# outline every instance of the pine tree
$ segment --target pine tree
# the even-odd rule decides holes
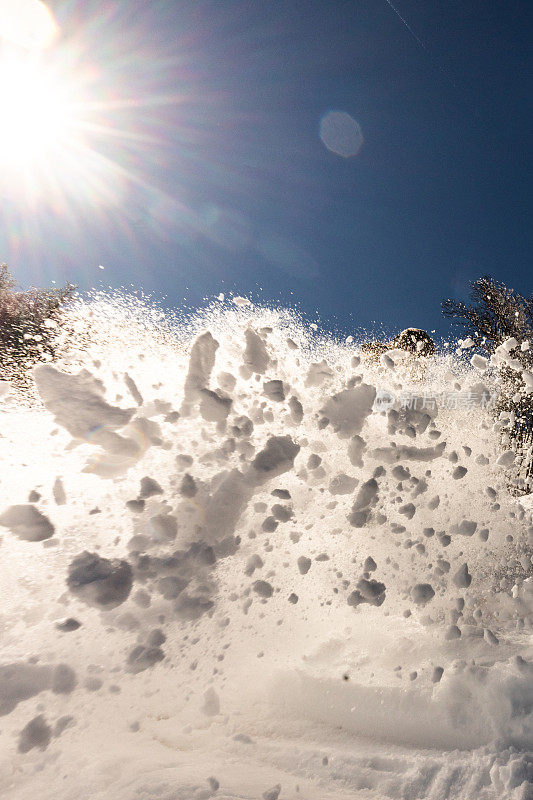
[[[516,339],[517,346],[511,350],[516,370],[504,364],[499,367],[498,379],[500,392],[495,409],[496,417],[504,412],[510,415],[510,430],[503,435],[503,443],[517,451],[518,467],[515,480],[518,484],[516,490],[527,491],[533,481],[533,395],[528,392],[522,378],[522,370],[531,370],[533,363],[533,295],[527,298],[490,276],[485,276],[473,281],[471,292],[472,305],[453,300],[443,300],[442,309],[445,316],[456,321],[478,349],[490,356],[508,339]]]
[[[533,338],[533,295],[526,298],[490,276],[484,276],[471,283],[471,298],[475,304],[469,306],[459,301],[451,300],[443,300],[442,307],[444,316],[458,321],[467,335],[472,338],[476,346],[491,354],[502,342],[512,337],[516,338],[519,342]]]
[[[0,378],[21,387],[27,387],[30,383],[29,370],[37,363],[43,361],[52,361],[58,356],[65,305],[73,296],[75,287],[70,284],[58,289],[31,288],[27,290],[18,289],[16,282],[6,265],[2,264],[0,268]]]

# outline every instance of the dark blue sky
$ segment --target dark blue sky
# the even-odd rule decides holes
[[[448,324],[439,316],[442,297],[466,297],[469,281],[488,273],[526,294],[532,293],[531,149],[532,109],[531,2],[510,0],[395,0],[394,5],[421,41],[420,45],[385,0],[260,1],[56,0],[50,3],[63,30],[61,39],[47,57],[79,77],[92,101],[108,105],[92,114],[102,129],[91,137],[91,145],[111,166],[94,180],[88,167],[60,201],[43,198],[30,210],[14,192],[4,198],[0,242],[0,259],[8,262],[22,284],[73,281],[83,289],[100,285],[130,285],[165,297],[166,305],[202,305],[204,296],[233,291],[271,302],[298,305],[308,316],[342,332],[381,323],[393,331],[411,325],[447,332]],[[346,159],[328,150],[319,137],[320,119],[330,110],[345,111],[360,124],[365,141],[357,156]]]

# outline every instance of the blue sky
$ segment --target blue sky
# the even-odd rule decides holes
[[[206,296],[232,291],[269,302],[296,305],[310,318],[343,333],[384,325],[390,332],[412,325],[446,334],[449,325],[440,318],[440,300],[446,297],[466,298],[469,281],[488,273],[526,294],[532,293],[531,154],[529,139],[532,120],[531,3],[510,1],[398,0],[393,4],[415,34],[410,32],[385,0],[267,1],[56,0],[50,3],[63,33],[47,56],[82,85],[95,107],[101,104],[90,146],[110,166],[94,179],[89,165],[58,201],[44,195],[33,205],[5,185],[0,240],[0,259],[8,263],[22,284],[73,281],[81,288],[128,285],[163,298],[165,305],[202,305]],[[360,126],[365,141],[357,155],[345,159],[327,149],[319,136],[321,118],[332,110],[347,112]]]

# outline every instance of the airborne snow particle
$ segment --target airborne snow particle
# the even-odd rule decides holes
[[[471,585],[472,577],[469,573],[467,564],[464,562],[454,575],[453,578],[453,583],[459,588],[467,588]]]
[[[355,607],[361,604],[367,603],[378,607],[382,605],[386,596],[386,585],[373,579],[369,580],[365,579],[360,579],[356,585],[356,589],[348,596],[347,601],[348,605]]]
[[[208,716],[215,716],[220,713],[220,703],[218,695],[211,686],[204,694],[204,703],[202,709],[203,713]]]
[[[281,380],[271,380],[263,383],[263,390],[265,397],[274,402],[283,402],[285,399],[285,393],[283,383]]]
[[[411,590],[411,596],[414,602],[418,605],[424,605],[430,601],[435,596],[435,592],[433,588],[430,584],[425,583],[415,584]]]
[[[143,671],[151,667],[155,664],[163,660],[164,656],[163,650],[158,646],[148,646],[138,645],[129,653],[127,661],[129,671],[135,673]]]
[[[53,488],[53,496],[55,501],[57,505],[64,505],[66,502],[66,495],[63,483],[60,477],[57,477],[54,483]]]
[[[114,608],[124,602],[129,595],[132,587],[132,572],[130,564],[123,560],[102,558],[96,554],[85,551],[74,558],[69,567],[67,584],[71,592],[82,601],[90,605],[104,609]]]
[[[141,479],[141,486],[139,495],[139,499],[147,499],[154,496],[158,494],[162,494],[163,490],[157,481],[148,476],[146,476]]]
[[[184,497],[188,498],[192,498],[196,495],[197,491],[196,483],[193,477],[189,473],[185,473],[182,479],[180,487],[180,494]]]
[[[55,627],[59,630],[63,632],[71,632],[76,630],[81,627],[81,623],[74,618],[67,618],[66,620],[60,621],[55,624]]]
[[[366,384],[362,384],[355,388],[344,390],[333,396],[325,403],[320,412],[329,422],[340,438],[349,438],[355,434],[359,434],[366,419],[372,412],[376,391],[375,387]]]
[[[445,669],[439,666],[435,666],[432,675],[432,682],[435,683],[439,683],[441,679]]]
[[[9,507],[0,517],[0,526],[6,527],[16,536],[20,539],[30,542],[38,542],[52,537],[54,533],[54,527],[45,515],[32,505],[15,505]]]
[[[76,674],[72,668],[65,664],[60,664],[53,670],[51,687],[52,691],[57,694],[69,694],[73,691],[77,684]]]
[[[252,466],[261,477],[261,481],[275,477],[281,474],[291,467],[300,449],[299,445],[295,444],[289,436],[274,436],[269,438],[263,450],[254,459]]]
[[[273,590],[272,585],[268,582],[263,580],[259,580],[254,582],[252,589],[263,598],[270,598],[273,594]]]
[[[268,790],[264,792],[262,796],[263,800],[278,800],[281,789],[281,785],[277,783],[277,785]]]
[[[300,556],[297,561],[297,563],[300,574],[304,575],[308,573],[312,563],[311,559],[305,556]]]
[[[246,347],[244,355],[244,364],[251,369],[252,373],[263,374],[267,369],[270,363],[270,359],[263,339],[253,330],[247,329],[245,332]]]
[[[46,721],[44,715],[41,714],[33,718],[23,729],[20,734],[18,748],[19,753],[28,753],[32,748],[37,748],[44,751],[48,746],[51,740],[52,730]]]

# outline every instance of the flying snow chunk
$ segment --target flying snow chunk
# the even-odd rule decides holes
[[[0,526],[6,527],[15,535],[19,538],[26,541],[36,542],[51,538],[54,532],[54,527],[45,515],[40,512],[35,506],[28,504],[10,506],[0,517]]]
[[[239,307],[243,307],[251,305],[251,301],[249,299],[242,297],[238,296],[233,298],[233,303],[237,306]]]
[[[488,363],[488,359],[478,354],[476,354],[471,358],[470,362],[477,370],[483,371],[487,369]]]
[[[459,588],[467,588],[471,585],[472,577],[469,572],[467,563],[463,563],[456,572],[453,576],[452,580],[455,585]]]
[[[123,603],[129,595],[132,587],[132,569],[127,561],[116,559],[111,560],[101,557],[94,553],[84,552],[75,557],[69,566],[67,584],[71,592],[81,600],[89,605],[105,609],[111,609]]]
[[[292,467],[294,461],[300,450],[300,446],[294,443],[289,436],[273,436],[267,442],[263,450],[258,453],[253,462],[252,466],[261,482],[269,479],[278,476]]]
[[[214,689],[211,686],[204,694],[204,703],[202,707],[202,711],[205,715],[210,716],[215,716],[220,713],[220,701],[218,696]]]
[[[104,385],[88,371],[83,369],[76,375],[65,373],[49,365],[38,365],[32,372],[41,398],[46,408],[54,415],[56,422],[67,430],[74,438],[83,440],[89,438],[97,442],[101,436],[102,429],[115,430],[126,425],[133,415],[135,409],[123,409],[109,405],[104,398]]]
[[[248,329],[245,331],[246,347],[244,357],[244,364],[250,368],[254,372],[260,374],[265,372],[269,365],[270,359],[264,343],[260,336],[254,330]]]
[[[181,411],[185,416],[189,415],[195,402],[199,401],[201,394],[201,390],[208,387],[209,380],[215,363],[216,353],[219,347],[219,343],[214,339],[209,331],[207,331],[196,338],[193,344],[190,355],[188,372],[186,378],[184,388],[184,396]]]
[[[336,433],[342,438],[348,438],[355,434],[359,434],[367,417],[371,414],[376,396],[376,387],[363,383],[355,388],[344,390],[335,395],[331,396],[320,411],[323,416],[328,419]]]
[[[378,607],[382,605],[386,597],[386,585],[373,579],[362,579],[357,582],[356,589],[347,597],[347,604],[355,608],[361,604],[367,603]]]
[[[360,125],[346,112],[338,111],[330,111],[323,116],[320,122],[320,137],[324,145],[332,152],[340,156],[347,158],[358,154],[363,144],[364,140]]]
[[[44,751],[48,746],[52,737],[52,730],[46,722],[44,715],[39,715],[32,719],[22,730],[19,738],[18,751],[21,753],[28,753],[32,748],[37,748]]]
[[[413,601],[418,605],[424,605],[430,601],[435,595],[435,591],[431,585],[427,583],[419,583],[414,586],[411,590],[411,597]]]
[[[510,451],[505,451],[499,456],[495,462],[497,466],[505,468],[509,467],[514,463],[515,459],[515,452],[508,450]]]
[[[136,645],[129,654],[127,659],[128,671],[136,673],[146,670],[164,659],[164,651],[158,646],[150,646]]]

